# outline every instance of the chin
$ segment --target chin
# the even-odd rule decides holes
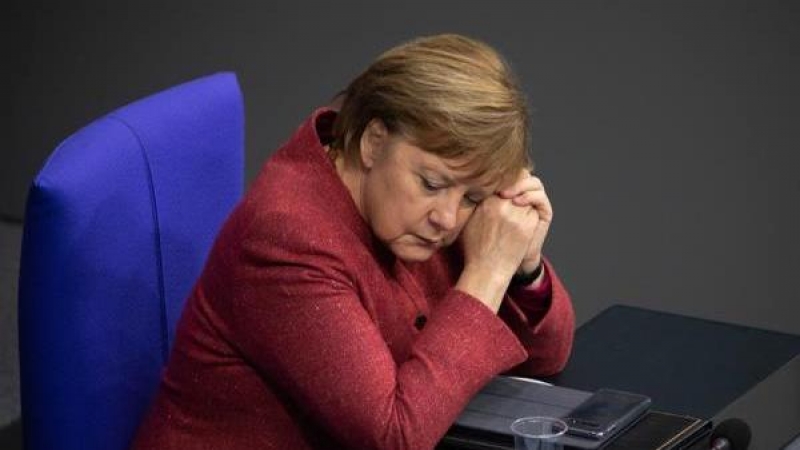
[[[438,249],[434,248],[416,245],[403,245],[401,246],[392,246],[391,249],[394,255],[399,259],[405,262],[424,262],[431,258]]]

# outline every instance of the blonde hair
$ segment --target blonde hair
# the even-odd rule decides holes
[[[525,98],[510,67],[497,52],[485,43],[461,35],[444,34],[416,39],[390,49],[381,55],[343,91],[341,108],[334,125],[332,148],[335,154],[340,152],[348,164],[358,164],[361,137],[368,123],[374,119],[380,119],[391,133],[398,133],[422,149],[454,163],[456,168],[468,170],[474,178],[488,178],[505,183],[517,178],[520,168],[533,168],[528,156],[529,136],[529,120]]]

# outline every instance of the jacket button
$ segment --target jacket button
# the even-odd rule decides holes
[[[423,328],[427,322],[427,318],[425,315],[421,314],[417,316],[415,320],[414,325],[418,330],[422,330]]]

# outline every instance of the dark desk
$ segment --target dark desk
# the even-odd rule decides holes
[[[794,439],[800,436],[800,355],[795,358],[717,413],[712,419],[716,423],[731,417],[738,417],[746,421],[751,427],[753,434],[753,440],[750,449],[757,450],[781,449]]]
[[[727,418],[739,417],[750,425],[753,437],[750,449],[755,450],[773,450],[782,448],[800,433],[800,336],[620,305],[611,307],[586,323],[577,330],[572,357],[562,373],[547,380],[558,385],[592,392],[603,386],[646,394],[654,399],[653,409],[711,420],[716,424]],[[708,448],[707,443],[694,448]]]
[[[800,432],[800,336],[781,333],[626,306],[613,306],[581,326],[577,332],[573,355],[565,371],[549,380],[555,384],[590,391],[604,386],[644,393],[652,397],[656,409],[710,419],[716,424],[729,417],[740,417],[750,425],[753,433],[752,450],[780,449]]]

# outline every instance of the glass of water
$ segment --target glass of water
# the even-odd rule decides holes
[[[557,418],[536,416],[538,417],[526,417],[515,420],[511,425],[511,430],[514,436],[516,450],[562,450],[563,446],[560,442],[560,438],[567,432],[567,424],[562,420]]]

